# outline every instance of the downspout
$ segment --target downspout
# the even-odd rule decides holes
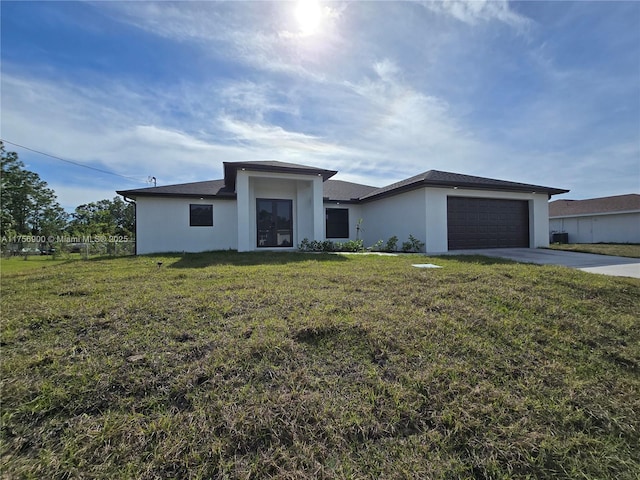
[[[137,255],[137,236],[138,238],[137,231],[137,203],[132,199],[128,199],[125,195],[121,195],[126,203],[133,204],[134,208],[134,230],[135,234],[134,247],[134,255]]]

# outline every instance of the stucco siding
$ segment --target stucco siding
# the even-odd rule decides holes
[[[427,207],[425,193],[425,189],[417,189],[405,193],[384,198],[366,203],[362,207],[362,237],[366,246],[374,245],[379,239],[385,242],[392,236],[398,236],[398,249],[407,240],[410,234],[424,242],[426,233],[426,213]]]
[[[399,238],[398,246],[408,239],[409,234],[424,242],[426,253],[444,253],[448,251],[447,225],[447,196],[524,200],[529,202],[529,214],[530,246],[535,248],[549,246],[548,227],[548,198],[546,194],[443,188],[423,188],[363,204],[364,232],[365,245],[373,244],[379,239],[387,240],[392,234]]]
[[[295,248],[304,237],[313,240],[323,240],[323,228],[324,212],[322,206],[322,177],[318,176],[286,174],[263,172],[238,171],[236,187],[238,202],[238,243],[236,248],[240,251],[257,250],[256,199],[281,199],[292,200],[293,230],[292,246],[287,248],[279,247],[266,247],[279,250]]]
[[[136,232],[137,254],[145,254],[163,252],[196,252],[237,248],[236,200],[223,200],[175,198],[140,197],[136,201]],[[190,210],[189,204],[213,204],[213,227],[193,227],[189,226]]]
[[[587,215],[574,217],[554,218],[549,219],[549,228],[550,234],[557,233],[568,233],[570,243],[640,243],[640,213],[624,213],[620,214]]]

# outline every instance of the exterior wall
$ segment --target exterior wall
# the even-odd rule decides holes
[[[195,252],[226,249],[235,249],[237,244],[236,200],[223,200],[187,198],[139,197],[136,201],[136,232],[137,254],[144,254],[166,252]],[[193,227],[189,226],[190,211],[189,204],[213,204],[213,227]]]
[[[570,243],[640,243],[640,212],[636,213],[607,214],[599,215],[589,215],[573,217],[561,217],[551,218],[549,222],[549,233],[568,233]]]
[[[548,202],[549,198],[547,194],[534,194],[533,197],[533,201],[530,202],[530,228],[534,231],[530,231],[531,239],[531,247],[536,248],[549,247],[549,234],[548,236],[549,215]],[[531,217],[533,212],[533,220]]]
[[[260,198],[271,199],[283,199],[292,200],[293,212],[293,231],[292,248],[273,247],[278,250],[295,249],[303,237],[312,240],[322,240],[324,233],[324,211],[322,207],[322,177],[318,176],[273,173],[267,172],[238,171],[236,179],[237,207],[237,251],[248,251],[257,250],[256,199]],[[259,248],[264,250],[269,248]]]
[[[362,237],[366,246],[370,246],[380,240],[386,241],[394,235],[398,237],[398,248],[401,248],[402,242],[407,241],[410,234],[424,242],[426,235],[427,206],[425,189],[418,189],[401,194],[387,197],[366,203],[362,205],[363,230]]]
[[[544,247],[549,245],[548,195],[544,194],[476,190],[445,188],[423,188],[363,204],[364,232],[365,245],[371,245],[381,238],[385,241],[395,234],[398,238],[398,246],[408,239],[409,234],[424,242],[426,253],[444,253],[448,251],[447,208],[447,196],[525,200],[529,202],[529,218],[530,244],[532,248]]]
[[[425,189],[427,201],[427,228],[425,244],[425,251],[431,253],[443,253],[448,251],[447,218],[447,194],[453,190],[447,189]]]

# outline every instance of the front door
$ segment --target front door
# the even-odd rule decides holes
[[[292,200],[270,199],[257,199],[256,217],[257,219],[257,247],[291,247],[293,239],[292,216]]]

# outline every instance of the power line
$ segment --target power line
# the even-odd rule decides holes
[[[0,139],[1,142],[9,144],[32,152],[45,156],[80,167],[85,168],[106,174],[113,175],[140,183],[147,183],[141,180],[131,177],[126,176],[87,165],[77,162],[66,159],[53,155],[40,151],[9,141],[5,139]]]

